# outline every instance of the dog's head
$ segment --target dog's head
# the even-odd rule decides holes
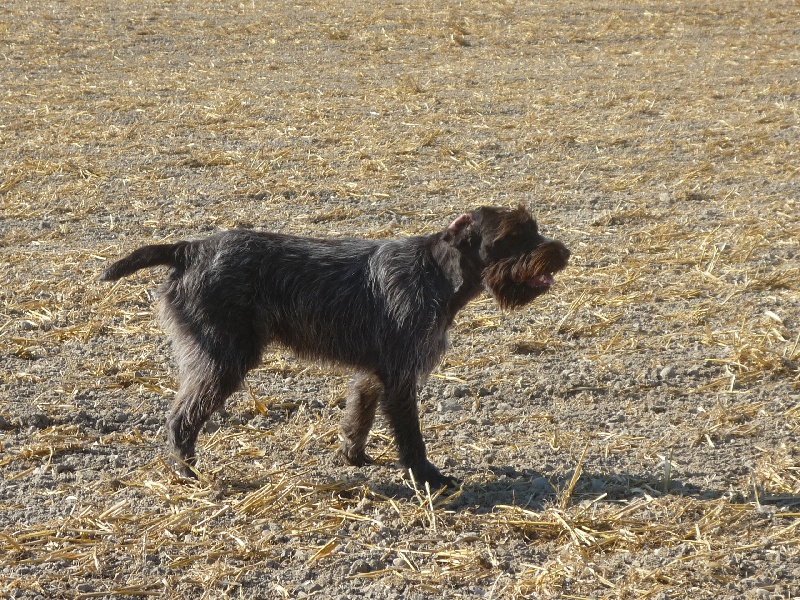
[[[482,207],[468,214],[461,215],[448,228],[447,232],[457,244],[459,240],[477,250],[479,262],[482,267],[482,281],[503,309],[523,306],[549,290],[554,281],[554,275],[566,267],[570,254],[569,250],[560,242],[548,239],[540,235],[536,221],[522,205],[515,209]]]

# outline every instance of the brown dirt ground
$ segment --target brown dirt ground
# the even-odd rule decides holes
[[[794,1],[644,3],[574,2],[359,2],[17,0],[0,8],[0,598],[166,597],[171,598],[798,598],[800,590],[800,6]],[[503,314],[485,296],[463,312],[452,331],[452,348],[422,393],[421,407],[432,460],[466,483],[451,499],[415,493],[400,475],[385,425],[380,421],[369,446],[379,465],[362,469],[341,467],[332,457],[348,374],[300,361],[276,347],[203,436],[202,482],[178,482],[164,463],[162,422],[176,385],[169,348],[153,316],[154,289],[163,272],[143,272],[114,286],[95,281],[106,262],[146,242],[201,236],[220,227],[247,226],[307,235],[388,237],[435,231],[466,208],[520,202],[535,211],[546,233],[569,244],[574,259],[551,294],[526,310]]]

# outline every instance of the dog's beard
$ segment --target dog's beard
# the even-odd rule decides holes
[[[554,281],[554,274],[566,267],[566,260],[559,244],[555,243],[546,243],[530,253],[522,256],[508,258],[492,263],[483,270],[483,280],[485,285],[495,298],[501,308],[510,309],[524,306],[549,290]]]

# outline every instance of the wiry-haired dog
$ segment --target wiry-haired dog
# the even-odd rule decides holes
[[[265,345],[276,341],[305,357],[345,364],[356,369],[341,428],[341,455],[348,464],[362,465],[370,461],[364,449],[379,404],[388,418],[403,467],[410,469],[417,481],[436,487],[455,484],[428,461],[419,422],[417,403],[418,384],[426,379],[447,348],[447,332],[457,312],[487,287],[501,307],[520,307],[550,289],[554,274],[565,267],[570,253],[562,243],[542,237],[532,216],[521,206],[515,209],[483,207],[458,217],[444,230],[431,235],[379,241],[307,238],[241,229],[222,232],[200,240],[145,246],[106,268],[100,279],[113,281],[146,267],[166,264],[173,269],[162,289],[161,319],[170,336],[178,359],[180,387],[168,420],[168,439],[184,475],[195,476],[195,444],[203,424],[241,384],[248,371],[256,366]]]

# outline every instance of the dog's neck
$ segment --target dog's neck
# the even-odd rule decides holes
[[[481,273],[483,268],[479,256],[478,247],[466,240],[454,245],[445,232],[434,236],[435,240],[431,249],[433,257],[452,287],[452,293],[448,300],[447,309],[448,328],[458,312],[467,304],[481,293],[483,286]]]

